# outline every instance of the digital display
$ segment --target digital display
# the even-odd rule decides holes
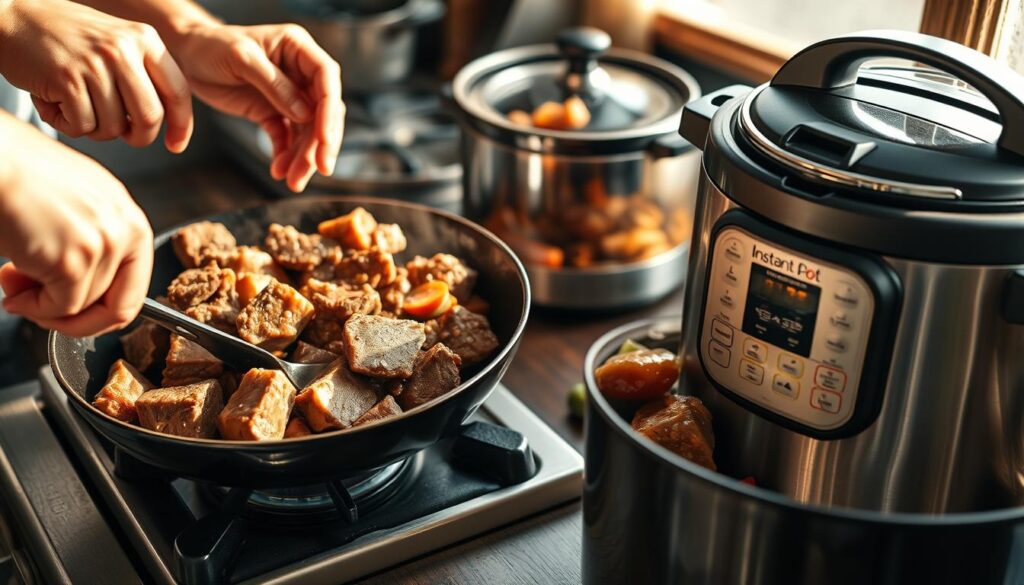
[[[746,333],[787,351],[806,357],[810,354],[821,291],[819,287],[795,279],[758,264],[752,264],[747,299],[744,312],[742,330]]]

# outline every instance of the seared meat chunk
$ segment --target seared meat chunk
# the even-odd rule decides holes
[[[408,270],[402,266],[396,267],[396,278],[392,283],[382,287],[378,290],[381,301],[381,310],[395,316],[401,316],[402,312],[402,306],[406,296],[411,289],[411,285],[408,279]]]
[[[221,269],[216,266],[208,266],[203,268],[186,270],[172,281],[167,290],[167,296],[170,306],[180,311],[184,311],[191,307],[207,302],[216,303],[233,298],[236,279],[235,273],[229,269]]]
[[[149,390],[140,396],[136,403],[140,425],[145,428],[162,433],[185,437],[204,438],[215,438],[217,431],[217,417],[223,406],[223,392],[218,381],[213,379],[209,379],[193,384]]]
[[[264,247],[276,263],[285,268],[300,271],[309,271],[328,260],[340,256],[340,250],[334,242],[325,239],[319,235],[302,233],[292,226],[284,226],[275,223],[270,226],[264,242]]]
[[[408,270],[410,283],[415,287],[432,280],[444,280],[448,285],[450,291],[462,304],[470,300],[477,278],[477,272],[467,266],[458,258],[449,254],[439,253],[428,259],[421,256],[416,256],[405,265]]]
[[[335,266],[335,279],[354,285],[368,284],[375,289],[386,286],[394,282],[397,277],[397,269],[392,254],[375,249],[365,251],[347,252]]]
[[[329,316],[342,320],[346,320],[355,313],[376,314],[381,311],[381,298],[377,291],[368,284],[359,285],[339,284],[311,279],[301,288],[301,293],[313,303],[318,318]]]
[[[336,279],[334,264],[324,263],[308,271],[303,272],[298,279],[298,284],[300,288],[306,285],[312,279],[320,280],[325,282],[332,281]]]
[[[296,389],[281,371],[255,368],[249,370],[242,379],[238,388],[232,395],[218,417],[218,427],[223,438],[233,440],[268,440],[283,438],[296,395]]]
[[[456,388],[460,383],[459,369],[462,363],[460,357],[443,344],[438,343],[419,356],[416,362],[413,373],[405,383],[399,396],[399,400],[403,409],[408,410],[430,401]]]
[[[269,275],[249,272],[240,274],[235,286],[239,306],[244,307],[250,303],[258,294],[272,282],[279,279]]]
[[[144,392],[154,387],[139,371],[126,361],[122,359],[117,359],[110,369],[106,383],[93,399],[93,404],[96,408],[112,417],[125,422],[135,422],[137,418],[135,403]]]
[[[241,380],[241,376],[236,372],[231,370],[225,369],[223,373],[218,379],[221,385],[224,395],[224,402],[226,403],[228,399],[237,389]]]
[[[666,394],[643,405],[635,414],[631,424],[634,430],[656,443],[680,456],[711,470],[717,469],[713,460],[714,439],[710,413],[699,399],[695,397]]]
[[[335,343],[343,346],[344,330],[344,321],[327,316],[314,318],[312,322],[307,326],[303,333],[302,338],[310,344],[337,353],[330,346]]]
[[[231,252],[236,246],[236,239],[223,224],[206,221],[201,221],[181,228],[172,238],[172,248],[179,261],[187,268],[195,268],[206,263],[208,257],[221,253]]]
[[[372,235],[372,245],[381,251],[393,254],[399,253],[405,250],[407,246],[407,240],[400,226],[396,224],[378,224]]]
[[[288,423],[284,432],[284,438],[293,438],[307,436],[312,434],[311,430],[305,422],[300,417],[293,417]]]
[[[391,395],[386,395],[385,397],[356,420],[352,426],[358,426],[371,423],[385,419],[402,413],[402,409]]]
[[[350,318],[344,325],[344,337],[346,353],[350,367],[355,372],[378,377],[393,378],[405,378],[412,375],[416,357],[425,338],[422,324],[411,320],[392,319],[385,317],[356,314]]]
[[[328,363],[337,359],[338,355],[310,344],[303,341],[298,341],[291,357],[291,362],[308,364],[315,363]]]
[[[350,213],[319,223],[317,232],[324,237],[338,241],[345,249],[366,250],[373,244],[373,236],[378,224],[373,216],[362,207],[358,207]]]
[[[158,365],[165,357],[169,349],[169,331],[160,326],[148,321],[143,321],[131,331],[120,337],[125,359],[132,365],[140,371],[145,372]]]
[[[453,350],[461,358],[463,366],[469,366],[480,362],[488,358],[499,347],[499,341],[491,329],[487,318],[472,312],[459,305],[440,318],[440,328],[437,335],[437,341],[443,343]]]
[[[272,256],[266,252],[254,246],[239,246],[228,252],[223,252],[210,255],[208,259],[214,261],[222,268],[229,268],[239,275],[246,274],[267,275],[283,282],[288,282],[287,275],[281,267],[276,264]]]
[[[236,320],[240,311],[237,299],[234,295],[229,299],[220,299],[215,302],[202,303],[184,310],[186,315],[198,321],[233,335],[237,334]]]
[[[283,350],[295,340],[313,317],[314,307],[310,302],[290,286],[274,281],[267,286],[260,294],[241,311],[236,322],[240,336],[247,341],[270,351]]]
[[[215,357],[201,346],[178,335],[171,335],[170,346],[162,376],[162,387],[177,386],[190,384],[207,379],[220,377],[224,371],[223,362]]]
[[[303,390],[296,399],[295,408],[299,411],[310,428],[317,432],[348,428],[377,402],[377,394],[370,380],[351,371],[343,358],[336,361],[329,370]]]

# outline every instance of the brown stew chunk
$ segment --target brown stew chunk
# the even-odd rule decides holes
[[[381,309],[381,298],[377,291],[368,284],[358,285],[324,282],[311,278],[301,289],[301,293],[313,303],[318,318],[329,317],[344,320],[357,313],[368,314],[378,314]]]
[[[169,349],[169,331],[152,322],[144,321],[120,338],[125,358],[128,362],[140,371],[145,372],[158,365],[164,359]]]
[[[602,393],[610,398],[647,400],[656,398],[669,391],[678,378],[680,369],[676,355],[669,351],[661,348],[640,350],[613,356],[595,370],[595,380]]]
[[[351,371],[343,358],[336,361],[329,370],[303,390],[296,399],[295,406],[311,429],[317,432],[322,432],[327,430],[348,428],[377,402],[377,394],[370,380]]]
[[[162,376],[164,387],[185,385],[212,378],[218,378],[223,374],[224,370],[223,362],[215,357],[201,346],[178,335],[171,335],[170,346]]]
[[[487,317],[474,313],[463,307],[457,306],[446,314],[440,320],[440,328],[437,335],[437,342],[443,343],[461,357],[463,366],[469,366],[483,361],[492,355],[499,346],[499,341],[491,329]]]
[[[316,363],[327,363],[332,362],[338,358],[338,355],[310,344],[303,341],[298,341],[291,357],[291,361],[297,363],[309,364]]]
[[[319,223],[318,231],[321,236],[338,241],[345,249],[360,250],[368,250],[374,243],[374,234],[378,225],[374,217],[362,207],[358,207],[350,213]]]
[[[378,224],[372,236],[372,245],[383,252],[394,254],[400,253],[406,249],[407,245],[407,240],[401,227],[396,224]]]
[[[231,299],[224,299],[213,302],[202,303],[184,310],[186,315],[198,321],[233,335],[237,334],[236,321],[240,311],[237,299],[234,295]]]
[[[238,389],[233,393],[218,417],[218,427],[223,438],[231,440],[253,440],[257,441],[283,438],[296,395],[296,389],[281,371],[255,368],[249,370],[243,377]]]
[[[282,350],[295,341],[314,315],[314,307],[309,301],[290,286],[275,281],[271,283],[241,311],[236,322],[240,336],[247,341],[270,351]]]
[[[117,359],[110,369],[107,381],[94,398],[93,404],[96,408],[112,417],[125,422],[135,422],[137,418],[135,403],[144,392],[154,387],[137,369],[123,359]]]
[[[181,228],[172,238],[172,248],[179,261],[187,268],[195,268],[205,263],[208,257],[221,253],[231,252],[236,246],[236,239],[223,224],[206,221],[201,221]]]
[[[456,388],[460,383],[460,377],[459,370],[462,363],[460,357],[443,344],[439,343],[420,355],[416,362],[413,373],[405,383],[399,397],[402,408],[408,410],[428,402]]]
[[[303,332],[302,339],[314,346],[325,349],[334,353],[339,352],[331,348],[332,344],[338,344],[340,350],[344,345],[344,321],[335,318],[327,317],[314,318]]]
[[[259,293],[275,280],[279,280],[272,276],[264,274],[248,272],[240,274],[235,286],[239,306],[244,307],[250,303]]]
[[[396,277],[393,282],[379,289],[379,293],[381,300],[381,310],[395,316],[401,316],[405,297],[410,291],[412,287],[408,279],[408,270],[403,266],[396,266]]]
[[[394,282],[398,273],[393,256],[389,253],[374,249],[366,251],[348,252],[335,266],[335,279],[356,285],[368,284],[374,288],[381,288]]]
[[[387,395],[355,421],[352,426],[356,427],[385,419],[402,413],[402,409],[391,395]]]
[[[698,398],[668,394],[645,404],[636,412],[631,424],[633,429],[658,444],[682,457],[711,470],[716,469],[713,457],[714,440],[710,413]]]
[[[312,431],[306,423],[300,417],[293,417],[288,423],[284,432],[284,438],[294,438],[312,435]]]
[[[236,279],[235,273],[229,269],[221,269],[213,265],[202,268],[186,270],[176,277],[168,287],[167,292],[168,301],[172,307],[180,311],[184,311],[191,307],[207,302],[215,303],[227,299],[233,298]]]
[[[210,257],[222,268],[230,269],[240,276],[247,273],[272,277],[283,282],[288,282],[287,273],[276,263],[271,255],[255,246],[239,246],[230,252],[217,254]]]
[[[355,372],[377,377],[394,378],[405,378],[412,375],[416,357],[425,339],[423,325],[415,321],[357,314],[350,318],[344,325],[344,338],[347,358],[351,368]]]
[[[300,232],[292,226],[284,226],[275,223],[270,226],[264,242],[264,247],[276,263],[285,268],[300,271],[309,271],[340,254],[340,250],[335,243],[316,234],[305,234]]]
[[[136,402],[140,426],[151,430],[176,436],[200,438],[215,438],[217,433],[217,417],[223,407],[223,391],[217,380],[209,379],[194,384],[150,390],[141,395]]]
[[[415,287],[432,280],[443,280],[448,284],[450,292],[462,303],[467,302],[471,297],[477,278],[477,272],[463,263],[459,258],[449,254],[439,253],[428,259],[418,255],[405,265],[408,270],[410,283]]]

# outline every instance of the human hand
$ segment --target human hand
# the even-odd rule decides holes
[[[78,337],[102,333],[125,326],[135,318],[148,291],[153,261],[153,234],[146,218],[122,184],[101,165],[5,114],[0,114],[0,215],[4,228],[0,233],[0,253],[13,261],[0,267],[0,286],[4,290],[3,308],[10,313],[26,317],[41,326]]]
[[[99,140],[108,140],[121,137],[132,146],[144,146],[154,141],[165,118],[167,123],[166,146],[172,152],[183,152],[189,141],[193,126],[191,95],[186,81],[155,30],[147,25],[117,18],[68,0],[10,0],[0,6],[0,72],[14,85],[30,93],[42,119],[61,132],[73,137],[84,136]]]
[[[273,154],[270,172],[276,180],[285,179],[289,188],[297,193],[304,189],[315,171],[329,176],[333,171],[342,139],[345,109],[341,97],[340,67],[301,27],[295,25],[229,26],[218,23],[205,23],[168,36],[168,45],[197,96],[206,103],[226,113],[244,117],[259,124],[272,140]]]

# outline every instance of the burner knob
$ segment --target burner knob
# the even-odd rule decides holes
[[[537,472],[537,462],[525,437],[517,431],[485,422],[478,421],[465,426],[454,444],[452,452],[456,460],[485,476],[495,480],[505,486],[521,483],[533,477]]]

